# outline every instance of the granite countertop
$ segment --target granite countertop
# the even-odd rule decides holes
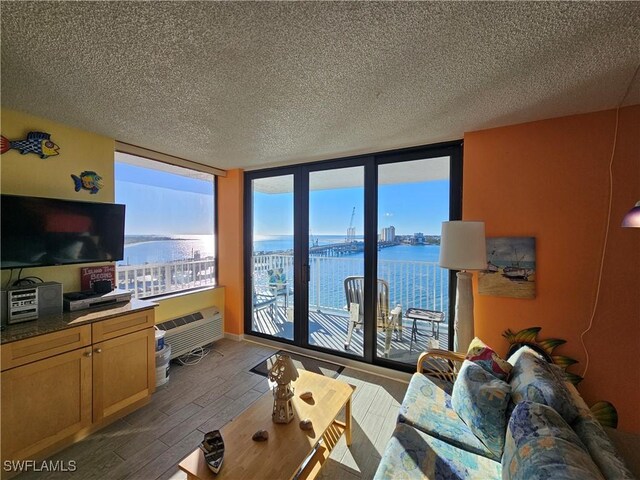
[[[71,312],[64,312],[59,314],[44,316],[37,319],[16,324],[9,325],[5,325],[1,333],[1,339],[0,344],[8,343],[69,328],[71,328],[104,320],[114,317],[156,307],[156,303],[144,300],[133,299],[124,303]]]

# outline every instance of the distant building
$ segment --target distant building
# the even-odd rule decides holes
[[[413,242],[411,243],[418,244],[424,244],[425,240],[424,238],[424,234],[421,232],[417,232],[419,233],[414,233],[413,238]]]
[[[389,227],[385,228],[382,229],[381,240],[383,242],[394,242],[396,237],[395,233],[395,229],[394,225]]]

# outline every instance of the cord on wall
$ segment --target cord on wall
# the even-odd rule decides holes
[[[588,350],[584,341],[584,336],[591,330],[596,312],[600,294],[603,268],[608,240],[611,215],[613,191],[613,178],[612,169],[616,146],[619,120],[619,105],[616,109],[616,116],[614,134],[613,144],[609,166],[609,190],[608,209],[605,233],[600,264],[599,269],[595,300],[589,322],[588,327],[581,333],[580,338],[586,357],[584,370],[581,376],[585,378],[589,364],[589,355]]]
[[[619,103],[616,109],[615,124],[612,149],[609,164],[609,192],[607,216],[605,230],[605,234],[599,268],[598,278],[595,299],[592,311],[587,328],[581,333],[580,338],[585,354],[585,367],[581,376],[585,379],[589,364],[589,355],[588,350],[584,341],[584,337],[592,328],[600,296],[603,269],[609,234],[611,216],[613,192],[613,171],[612,169],[615,155],[617,140],[619,121],[619,111],[629,93],[634,80],[640,69],[640,63],[633,74],[626,91]]]

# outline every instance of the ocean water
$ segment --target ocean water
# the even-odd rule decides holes
[[[387,280],[390,285],[390,304],[401,304],[405,308],[411,306],[448,311],[448,272],[437,266],[440,248],[438,245],[397,245],[378,250],[378,277]],[[345,302],[343,281],[346,276],[363,275],[364,269],[364,251],[338,257],[314,257],[311,261],[311,279],[309,283],[310,301],[317,305],[329,308],[342,308]],[[119,265],[138,265],[170,262],[191,259],[198,255],[203,259],[214,256],[215,245],[213,236],[185,236],[180,238],[162,239],[145,238],[135,243],[126,244],[124,250],[124,259]],[[289,236],[262,238],[254,242],[254,254],[288,254],[293,249],[293,239]],[[316,236],[317,245],[322,245],[345,242],[344,236]],[[267,274],[267,266],[255,273],[254,278],[257,286],[268,283]],[[286,272],[288,281],[293,278],[292,259],[280,257]]]
[[[390,305],[401,304],[405,309],[411,306],[448,312],[448,271],[437,267],[440,249],[439,245],[396,245],[378,250],[378,277],[388,281],[390,288]],[[345,306],[344,280],[347,276],[362,276],[364,271],[364,251],[337,257],[311,257],[310,264],[309,301],[314,305],[318,305],[322,308],[341,309]],[[261,238],[254,242],[254,253],[267,255],[271,253],[276,256],[289,253],[293,246],[293,242],[290,236]],[[316,236],[313,240],[320,246],[328,244],[345,242],[344,236]],[[254,279],[257,288],[268,282],[266,268],[273,268],[269,266],[256,272]],[[294,275],[290,259],[279,260],[276,258],[266,263],[281,261],[288,280]],[[362,241],[362,237],[355,239]]]
[[[198,253],[202,259],[215,256],[215,241],[214,236],[183,236],[169,239],[155,240],[151,239],[137,243],[124,244],[124,259],[117,264],[124,265],[138,265],[148,263],[163,263],[191,259]],[[417,246],[405,245],[398,245],[393,247],[385,248],[378,252],[378,258],[388,260],[438,262],[439,246],[431,245]],[[293,249],[293,240],[291,236],[276,236],[254,241],[254,253],[264,253],[289,251]],[[344,236],[323,236],[313,236],[319,246],[344,242]],[[363,251],[344,257],[355,259],[364,257]],[[356,237],[356,240],[362,241],[362,237]]]
[[[381,249],[378,253],[378,258],[388,260],[411,261],[437,262],[439,258],[439,245],[398,245],[392,247]],[[293,240],[292,236],[272,236],[270,237],[262,237],[258,240],[254,241],[254,253],[257,254],[261,253],[282,252],[293,250]],[[320,246],[337,243],[342,243],[346,240],[344,236],[322,235],[312,236],[312,240]],[[352,254],[343,258],[363,258],[364,254],[363,252]],[[356,236],[355,239],[359,241],[363,241],[363,236]]]
[[[190,259],[199,254],[201,259],[214,256],[215,252],[215,241],[214,236],[201,235],[197,236],[176,236],[169,239],[153,240],[151,236],[147,240],[136,243],[125,244],[124,249],[124,257],[122,261],[118,262],[118,265],[141,265],[147,263],[151,264],[185,260]]]

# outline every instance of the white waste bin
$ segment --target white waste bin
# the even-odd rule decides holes
[[[171,356],[171,345],[165,344],[163,348],[155,353],[156,359],[156,388],[165,384],[169,381],[170,358]]]

